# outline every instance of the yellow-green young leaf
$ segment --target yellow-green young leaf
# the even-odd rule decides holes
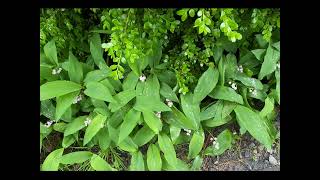
[[[145,169],[144,161],[142,153],[139,151],[131,153],[132,154],[130,168],[129,167],[130,171],[144,171]]]
[[[108,88],[99,82],[90,82],[86,84],[87,89],[84,92],[87,96],[101,100],[109,102],[116,102],[116,101],[112,96]]]
[[[126,78],[123,83],[123,89],[124,91],[129,90],[134,90],[138,82],[139,77],[132,71],[131,71]]]
[[[239,105],[234,109],[237,119],[237,121],[242,123],[240,124],[256,139],[261,143],[268,149],[271,149],[272,143],[272,141],[267,129],[267,127],[265,123],[257,113],[246,107]]]
[[[114,112],[118,110],[125,105],[136,96],[136,94],[135,90],[132,90],[128,89],[130,90],[125,90],[119,93],[112,97],[117,101],[115,102],[111,102],[109,105],[109,109],[112,111],[110,112]]]
[[[57,52],[55,42],[56,41],[52,40],[48,42],[44,47],[44,52],[47,58],[54,64],[59,65],[58,62],[57,56]]]
[[[80,91],[76,91],[74,92],[73,92],[60,96],[56,98],[56,108],[55,119],[58,120],[59,120],[66,111],[72,104],[76,97],[79,95]]]
[[[213,145],[212,150],[213,155],[216,156],[223,154],[225,151],[226,150],[231,148],[232,144],[232,132],[231,134],[230,130],[227,129],[225,130],[219,134],[216,141],[218,143],[215,145]]]
[[[213,69],[212,67],[209,67],[201,76],[198,81],[197,86],[196,86],[194,91],[193,102],[196,103],[196,104],[201,102],[215,87],[219,79],[219,72],[217,68]]]
[[[94,154],[93,154],[91,158],[90,163],[91,167],[96,171],[113,171],[114,169],[103,159],[99,156]]]
[[[119,148],[125,151],[130,152],[134,152],[138,151],[138,147],[133,141],[130,136],[127,136],[127,138],[121,141],[122,142],[118,144]]]
[[[107,150],[110,145],[111,141],[107,127],[102,128],[98,133],[97,136],[99,142],[99,146],[103,151]]]
[[[135,135],[133,138],[134,143],[139,146],[139,147],[144,145],[150,141],[155,135],[155,133],[146,125],[144,125]]]
[[[162,123],[161,119],[160,119],[151,111],[143,111],[143,114],[144,120],[151,130],[152,130],[157,134],[158,134],[160,130],[161,132],[162,127]]]
[[[201,131],[196,131],[194,132],[189,145],[188,159],[192,159],[196,157],[198,155],[202,148],[204,142],[204,138],[205,138],[203,130],[199,130]]]
[[[181,94],[180,96],[181,102],[181,106],[184,113],[188,119],[192,120],[193,124],[194,125],[196,129],[198,129],[200,124],[200,111],[199,102],[195,103],[193,103],[193,97],[192,93],[188,93],[185,95]]]
[[[202,159],[199,155],[197,156],[196,156],[193,162],[191,169],[193,171],[200,171],[201,169],[201,168],[203,161],[203,157]]]
[[[62,148],[55,150],[48,155],[44,161],[41,168],[42,171],[57,171],[59,167],[61,157],[63,153],[64,149],[65,148]]]
[[[182,129],[171,124],[170,125],[170,135],[172,142],[175,142],[178,137],[179,137],[181,130]]]
[[[87,128],[84,136],[83,145],[85,145],[97,134],[100,129],[104,127],[104,123],[105,123],[107,117],[102,115],[98,114],[92,121]]]
[[[76,140],[74,136],[72,135],[68,135],[70,136],[64,136],[62,142],[62,147],[65,148],[66,148],[73,144]]]
[[[67,154],[63,155],[61,158],[60,163],[63,164],[69,164],[69,165],[78,163],[82,163],[90,159],[92,156],[93,155],[92,152],[86,151],[77,151],[79,152],[74,152]]]
[[[261,67],[258,77],[260,80],[264,78],[265,76],[270,74],[276,70],[276,64],[277,62],[280,58],[280,53],[279,51],[275,49],[269,44],[269,47],[267,49],[266,54],[264,58],[264,60]]]
[[[163,82],[161,83],[160,94],[167,99],[171,100],[172,101],[179,102],[179,101],[176,95],[169,85]]]
[[[83,79],[83,71],[81,63],[79,62],[77,58],[73,55],[71,51],[69,53],[69,58],[68,73],[70,80],[77,83],[81,83],[81,82]]]
[[[241,95],[237,94],[237,92],[231,88],[230,87],[220,86],[216,86],[216,88],[208,95],[211,97],[215,99],[220,99],[235,102],[241,104],[243,104],[243,100]]]
[[[162,162],[159,149],[158,149],[156,145],[152,144],[150,144],[147,151],[147,165],[149,170],[152,171],[160,171],[162,166]]]
[[[263,109],[259,112],[259,114],[261,117],[265,117],[273,111],[274,107],[274,99],[267,97],[265,100],[265,104]]]
[[[40,101],[41,101],[52,98],[61,96],[72,92],[77,91],[81,89],[81,85],[70,81],[62,80],[57,80],[59,81],[54,81],[48,82],[40,86]]]
[[[176,167],[177,163],[177,159],[175,150],[173,145],[170,139],[166,134],[162,133],[158,134],[158,143],[161,150],[164,154],[165,159],[166,159],[171,166]]]
[[[197,129],[197,125],[196,125],[195,121],[193,121],[185,116],[185,115],[174,106],[172,106],[171,111],[172,109],[173,117],[174,119],[180,123],[183,127],[183,128],[195,130]]]
[[[72,122],[68,123],[64,132],[64,136],[67,136],[75,133],[85,127],[84,121],[86,120],[87,116],[81,116],[79,117],[78,117],[72,120]]]
[[[121,125],[120,128],[119,138],[118,143],[119,143],[126,138],[127,138],[132,131],[136,126],[141,117],[141,112],[137,111],[133,109],[131,109],[126,115],[124,118],[124,120]]]

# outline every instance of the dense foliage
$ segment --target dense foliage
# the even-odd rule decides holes
[[[245,133],[249,133],[269,150],[279,134],[274,126],[275,107],[280,104],[280,9],[235,9],[213,8],[169,9],[93,9],[41,9],[40,17],[40,152],[45,139],[52,133],[60,133],[63,139],[53,152],[48,155],[41,166],[41,170],[67,170],[70,165],[79,164],[85,170],[199,170],[204,156],[218,156],[231,147],[235,140]],[[189,144],[188,159],[178,159],[176,151],[179,144]],[[129,167],[125,167],[117,152],[124,152],[130,154],[131,160]],[[240,133],[232,133],[227,127],[231,124],[238,125]],[[211,136],[211,132],[223,128],[219,135],[215,138]],[[80,147],[84,150],[70,152],[70,147]],[[205,143],[206,138],[213,142],[209,147]],[[93,153],[92,148],[98,148],[98,153]]]

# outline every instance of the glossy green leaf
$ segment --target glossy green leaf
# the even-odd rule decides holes
[[[131,71],[126,78],[123,83],[123,88],[124,92],[126,90],[134,90],[139,79],[139,78],[135,73]]]
[[[63,164],[67,164],[71,165],[73,164],[82,163],[90,159],[92,156],[93,155],[92,152],[86,151],[79,151],[75,152],[72,152],[68,154],[63,155],[61,158],[60,163]]]
[[[146,125],[144,125],[135,135],[133,138],[134,143],[138,145],[139,147],[142,146],[150,141],[155,135],[155,133]]]
[[[72,81],[77,83],[81,83],[83,79],[83,71],[82,66],[78,60],[72,53],[70,50],[69,55],[69,59],[68,74],[71,82]]]
[[[157,146],[153,144],[150,144],[147,151],[147,162],[148,170],[153,171],[160,171],[162,166],[162,162],[160,154],[160,152]]]
[[[266,49],[254,49],[256,50],[251,50],[251,51],[259,61],[262,61],[266,51]]]
[[[249,77],[241,73],[239,73],[235,76],[235,80],[239,80],[240,81],[245,85],[249,87],[252,87],[256,89],[261,90],[263,89],[263,84],[258,79],[252,78]]]
[[[126,115],[124,118],[124,120],[120,127],[119,139],[119,143],[123,140],[128,137],[128,136],[136,126],[141,117],[141,112],[137,111],[133,109],[131,109]]]
[[[128,136],[118,144],[119,148],[125,151],[130,152],[134,152],[138,151],[138,146],[135,144],[130,136]]]
[[[56,81],[48,82],[40,86],[40,101],[57,97],[73,92],[77,91],[81,89],[81,85],[70,81],[60,80]]]
[[[191,169],[193,171],[200,171],[201,169],[201,168],[203,161],[203,157],[202,159],[199,155],[197,156],[196,156],[193,162]]]
[[[280,105],[280,71],[276,70],[275,74],[276,80],[276,92],[278,104]]]
[[[178,137],[179,137],[181,130],[182,129],[171,124],[170,127],[170,135],[172,142],[175,142]]]
[[[116,102],[116,101],[112,96],[108,88],[106,87],[102,84],[98,82],[90,82],[86,85],[87,89],[84,92],[87,96],[101,100],[103,100],[109,102]]]
[[[93,118],[91,123],[89,124],[87,128],[84,136],[83,145],[86,145],[98,132],[102,127],[103,129],[104,124],[106,120],[106,116],[104,116],[99,114]]]
[[[201,129],[200,131],[196,131],[194,132],[189,145],[188,158],[188,159],[192,159],[196,157],[200,152],[203,146],[204,142],[204,140],[205,136],[203,131]]]
[[[260,117],[257,113],[246,107],[239,105],[234,109],[237,119],[238,122],[242,122],[241,123],[248,132],[256,139],[263,144],[266,148],[271,149],[272,143],[270,136],[268,133],[266,124],[265,123]]]
[[[53,151],[47,156],[42,165],[41,168],[42,171],[58,171],[59,166],[60,162],[60,160],[62,156],[64,149],[65,148],[61,148]]]
[[[52,40],[48,42],[44,47],[44,52],[46,56],[51,62],[52,63],[58,66],[59,65],[57,56],[57,52],[55,42],[56,41]]]
[[[109,79],[110,78],[106,78],[101,81],[99,82],[109,89],[109,91],[111,95],[115,95],[116,93],[116,92],[114,88]]]
[[[73,92],[57,97],[56,102],[57,102],[55,115],[55,119],[58,120],[61,118],[61,117],[72,104],[76,97],[79,95],[80,91],[77,91]]]
[[[164,154],[165,159],[166,159],[171,166],[175,167],[177,164],[177,159],[175,150],[173,145],[170,139],[166,134],[162,133],[158,134],[158,142],[160,149]]]
[[[172,165],[168,163],[168,162],[165,158],[163,159],[162,160],[163,164],[162,169],[168,171],[189,171],[189,167],[185,162],[178,158],[177,157],[177,161],[176,166],[172,166]]]
[[[160,119],[151,111],[143,111],[143,116],[144,120],[149,127],[150,129],[154,131],[154,133],[158,134],[161,131],[162,127],[162,123],[161,119]]]
[[[97,82],[102,80],[108,77],[110,73],[110,71],[97,70],[93,70],[93,71],[88,72],[84,80],[85,84],[89,83],[90,82]]]
[[[275,43],[274,42],[272,46],[275,47],[280,53],[280,41],[279,41]]]
[[[62,142],[62,146],[63,148],[67,148],[73,144],[76,140],[74,136],[72,135],[67,135],[69,136],[64,136]]]
[[[194,91],[193,102],[196,103],[200,103],[215,87],[219,79],[219,73],[217,68],[213,69],[214,68],[209,67],[201,76],[198,81],[197,86],[196,86]]]
[[[82,116],[78,117],[72,120],[72,122],[67,125],[65,130],[64,132],[64,136],[67,136],[75,133],[85,127],[84,121],[86,120],[87,116]]]
[[[271,98],[267,97],[265,100],[265,104],[263,109],[259,112],[259,114],[261,117],[265,117],[273,111],[274,107],[274,100]]]
[[[275,49],[270,45],[269,46],[267,49],[265,57],[264,55],[264,60],[261,67],[259,74],[259,76],[258,76],[260,80],[264,78],[265,76],[270,74],[276,70],[276,65],[278,61],[280,58],[280,52]]]
[[[131,89],[132,90],[128,89],[130,90],[125,90],[119,93],[112,97],[117,101],[115,102],[111,102],[109,105],[109,109],[112,111],[110,112],[114,112],[118,110],[125,105],[130,101],[136,96],[136,91]]]
[[[169,85],[163,82],[161,84],[160,94],[167,99],[171,100],[172,101],[179,102],[179,101],[175,93]]]
[[[173,118],[183,126],[183,128],[195,130],[197,129],[197,125],[196,122],[188,118],[180,111],[175,107],[173,106],[171,109],[173,114]]]
[[[232,132],[231,134],[230,130],[227,129],[223,131],[217,136],[217,138],[216,142],[218,143],[218,146],[213,145],[212,150],[212,155],[217,156],[223,154],[226,150],[231,148],[232,146]]]
[[[96,33],[90,38],[89,42],[90,40],[90,51],[93,59],[96,65],[99,67],[100,64],[106,64],[103,58],[103,50],[101,46],[102,43],[101,42],[100,35]]]
[[[218,86],[208,95],[211,97],[215,99],[220,99],[229,101],[236,102],[240,104],[243,104],[243,100],[241,95],[237,94],[237,92],[231,88],[230,87]]]
[[[193,125],[194,124],[196,129],[198,129],[200,124],[200,110],[199,103],[193,103],[194,95],[193,97],[192,93],[189,93],[185,95],[180,94],[182,95],[180,96],[181,102],[181,106],[183,111],[187,118],[193,121]]]
[[[225,80],[225,70],[224,59],[222,56],[221,59],[220,59],[218,64],[219,76],[219,81],[221,86],[224,86]]]
[[[132,171],[144,171],[145,169],[144,161],[142,153],[139,151],[132,153],[131,161],[130,166],[130,168],[128,168]]]
[[[103,159],[99,156],[94,154],[93,154],[90,161],[90,164],[93,169],[97,171],[113,171],[114,169]]]
[[[99,146],[103,151],[107,150],[110,145],[111,141],[107,127],[102,128],[97,134],[97,137],[99,142]]]
[[[51,100],[48,99],[48,100],[41,101],[40,110],[42,115],[43,115],[49,119],[54,119],[55,112],[56,110],[55,111],[55,106],[53,105]]]
[[[53,126],[53,128],[54,130],[59,132],[64,133],[65,128],[66,130],[67,124],[63,122],[58,122],[60,123],[55,123]]]

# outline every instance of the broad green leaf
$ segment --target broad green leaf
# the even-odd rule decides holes
[[[130,136],[127,136],[126,139],[123,140],[118,144],[119,148],[125,151],[130,152],[134,152],[138,151],[138,146],[135,144]]]
[[[224,49],[219,46],[215,46],[213,47],[213,51],[214,57],[213,55],[215,63],[218,63],[219,59],[220,60],[223,53],[223,51]]]
[[[183,128],[195,130],[197,129],[197,125],[196,122],[188,118],[180,111],[174,106],[171,109],[173,114],[173,118],[177,121],[183,126]]]
[[[146,125],[144,125],[135,135],[133,138],[134,143],[138,145],[139,147],[142,146],[150,141],[155,135],[155,133]]]
[[[78,60],[72,53],[70,50],[69,55],[69,59],[68,74],[71,82],[72,81],[77,83],[81,83],[83,79],[83,71],[82,66]]]
[[[73,92],[60,96],[56,98],[56,106],[55,119],[58,120],[61,118],[61,117],[72,104],[76,97],[79,95],[80,91],[76,91],[74,92]]]
[[[219,79],[219,73],[217,68],[213,69],[214,68],[209,67],[201,76],[198,81],[197,86],[196,86],[194,91],[193,102],[197,104],[198,103],[199,103],[214,89]]]
[[[221,59],[220,58],[218,66],[219,74],[219,81],[221,86],[224,86],[225,80],[225,70],[224,59],[222,56]]]
[[[251,51],[259,61],[262,61],[266,51],[266,49],[254,49],[256,50],[251,50]]]
[[[100,149],[104,151],[107,150],[110,145],[111,141],[107,127],[102,128],[97,134],[97,136],[99,143],[99,145]]]
[[[270,45],[269,46],[267,49],[266,54],[259,73],[259,76],[258,76],[260,80],[264,78],[265,76],[270,74],[276,70],[276,65],[278,61],[280,58],[280,52],[276,50]]]
[[[55,107],[52,103],[52,101],[48,99],[48,100],[41,101],[40,110],[42,115],[43,115],[49,119],[54,119],[55,111]]]
[[[258,44],[260,47],[261,48],[267,48],[268,44],[268,42],[263,38],[262,34],[257,34],[256,36],[256,40]]]
[[[267,97],[265,100],[265,104],[263,109],[259,112],[259,114],[261,117],[265,117],[273,111],[274,107],[274,100],[271,98]]]
[[[116,102],[116,101],[112,96],[108,88],[106,87],[102,84],[98,82],[90,82],[86,84],[87,89],[84,92],[87,96],[101,100],[103,100],[109,102]]]
[[[99,68],[100,64],[106,64],[103,58],[103,50],[101,46],[101,42],[100,35],[96,33],[90,38],[89,42],[90,40],[90,51],[93,59],[95,63]]]
[[[203,125],[207,127],[215,127],[223,125],[231,121],[232,120],[232,116],[230,115],[227,116],[222,118],[214,118],[207,120],[203,121]]]
[[[62,146],[63,148],[67,148],[71,145],[76,141],[75,137],[72,135],[68,135],[70,136],[64,136],[62,142]]]
[[[221,132],[218,136],[216,141],[218,145],[212,145],[212,150],[211,155],[216,156],[223,154],[226,150],[231,148],[232,146],[232,134],[229,129],[225,129],[225,130]]]
[[[178,158],[177,157],[177,161],[176,166],[173,166],[169,164],[165,158],[163,159],[162,160],[163,164],[162,169],[166,171],[189,171],[189,167],[188,166],[185,162]]]
[[[119,93],[112,97],[117,101],[115,102],[111,102],[109,105],[109,109],[112,111],[110,112],[114,112],[118,110],[125,105],[130,101],[136,96],[136,91],[132,89],[127,89],[129,90],[125,90]]]
[[[109,89],[111,95],[115,95],[116,93],[116,92],[114,88],[109,79],[110,78],[106,78],[103,80],[99,82]]]
[[[43,65],[40,65],[40,78],[45,79],[49,81],[53,81],[58,80],[59,76],[55,75],[52,74],[52,69],[51,67],[47,67]]]
[[[195,97],[191,94],[193,93],[189,93],[185,95],[181,94],[180,98],[181,100],[181,106],[183,111],[187,118],[193,121],[193,125],[194,124],[196,129],[198,129],[200,124],[200,111],[199,102],[195,103],[193,103],[193,98]]]
[[[158,133],[158,143],[161,150],[164,154],[165,159],[166,159],[171,166],[176,167],[177,163],[177,159],[175,150],[173,145],[169,137],[164,133],[160,133],[159,135]]]
[[[264,91],[258,90],[255,91],[258,93],[254,94],[252,93],[248,93],[248,96],[253,98],[261,100],[261,101],[265,101],[265,100],[267,96],[267,95]]]
[[[44,171],[58,171],[59,166],[61,157],[63,153],[64,149],[65,148],[61,148],[56,150],[55,150],[48,155],[44,161],[41,167],[41,170]]]
[[[93,118],[91,123],[89,124],[87,128],[84,136],[83,145],[86,145],[98,132],[102,127],[103,129],[104,124],[106,120],[106,116],[104,116],[99,114]]]
[[[162,166],[162,162],[160,154],[160,152],[157,146],[153,144],[150,144],[147,151],[147,162],[148,170],[151,171],[160,171]]]
[[[134,90],[139,79],[139,77],[132,71],[131,71],[126,78],[123,83],[123,89],[124,91],[129,90]]]
[[[128,168],[132,171],[144,171],[145,169],[143,156],[141,152],[139,151],[135,152],[132,153],[130,168]]]
[[[111,121],[108,121],[107,125],[108,133],[109,135],[111,140],[116,144],[117,144],[119,136],[119,128],[114,128],[109,122]]]
[[[88,72],[84,80],[85,84],[86,84],[90,82],[97,82],[102,80],[108,77],[111,71],[105,72],[107,71],[99,70],[94,70],[89,72]]]
[[[149,127],[149,128],[155,132],[155,134],[157,134],[161,131],[162,127],[162,123],[161,119],[156,116],[152,111],[143,111],[143,117],[145,122]]]
[[[177,79],[175,73],[169,70],[165,71],[164,71],[158,74],[157,76],[160,82],[163,82],[167,84],[172,87],[174,87],[176,85],[177,81]]]
[[[110,117],[111,115],[111,114],[110,110],[105,108],[102,108],[98,107],[100,108],[96,108],[92,111],[98,114],[105,115],[103,116]]]
[[[84,121],[86,120],[87,116],[82,116],[78,117],[72,120],[72,122],[67,125],[65,130],[64,132],[64,136],[67,136],[75,133],[85,127]]]
[[[51,62],[52,63],[57,65],[57,66],[59,65],[57,56],[57,52],[55,42],[56,41],[52,40],[48,42],[44,47],[44,52],[46,56]]]
[[[280,41],[279,41],[275,43],[274,42],[272,46],[275,47],[280,53]]]
[[[160,101],[153,99],[151,98],[153,97],[145,96],[136,96],[136,102],[133,108],[139,111],[153,111],[160,112],[167,111],[171,111],[171,109],[164,103]]]
[[[53,126],[53,128],[54,130],[59,132],[64,133],[65,128],[66,130],[67,124],[63,122],[58,122],[60,123],[55,123]]]
[[[72,92],[77,91],[81,89],[81,85],[70,81],[60,80],[56,81],[48,82],[40,86],[40,101],[41,101],[52,98],[61,96]]]
[[[92,152],[86,151],[76,151],[78,152],[74,152],[67,154],[63,155],[61,158],[60,163],[63,164],[70,164],[68,165],[73,164],[82,163],[90,159],[92,156],[93,155]]]
[[[66,122],[71,122],[72,120],[72,115],[73,111],[71,106],[68,108],[67,108],[66,112],[62,115],[61,119]]]
[[[138,122],[141,117],[141,112],[137,111],[133,109],[131,109],[126,115],[124,118],[124,120],[120,127],[119,139],[119,143],[126,138],[127,138],[132,131],[136,126]]]
[[[208,95],[211,97],[215,99],[220,99],[229,101],[236,102],[240,104],[243,104],[243,100],[241,95],[237,94],[237,92],[231,88],[230,87],[218,86]]]
[[[203,161],[203,157],[202,159],[199,155],[197,156],[196,156],[193,162],[191,169],[193,171],[200,171],[201,169],[201,168]]]
[[[267,149],[271,149],[272,143],[270,136],[268,133],[266,124],[265,123],[260,117],[259,114],[256,113],[250,109],[246,107],[239,105],[234,109],[237,119],[238,122],[242,122],[241,123],[248,132],[256,139],[264,145]]]
[[[231,79],[235,78],[237,71],[237,59],[235,55],[231,53],[230,53],[226,56],[224,65],[225,67],[225,79]]]
[[[160,94],[167,99],[171,100],[172,101],[179,102],[179,101],[175,93],[169,85],[163,82],[161,83]]]
[[[263,89],[263,84],[258,79],[252,78],[249,77],[241,73],[239,73],[234,77],[236,81],[237,80],[238,80],[242,82],[242,84],[246,85],[247,86],[252,87],[256,89],[261,90]]]
[[[249,68],[251,70],[257,66],[261,64],[262,63],[258,60],[256,58],[252,52],[250,51],[246,51],[246,54],[240,58],[239,63],[240,64],[245,68]]]
[[[90,164],[93,169],[97,171],[113,171],[114,169],[103,159],[99,156],[94,154],[93,154],[90,161]]]
[[[99,108],[108,109],[108,107],[104,101],[102,100],[97,99],[93,98],[90,98],[92,103],[94,107]]]
[[[188,158],[188,159],[192,159],[196,157],[200,152],[204,143],[204,140],[205,136],[203,131],[201,129],[200,131],[196,131],[194,132],[189,145]]]
[[[276,80],[276,88],[277,100],[280,106],[280,70],[276,70],[275,74]]]
[[[221,108],[222,110],[223,104],[223,100],[218,100],[217,102],[211,105],[202,111],[200,113],[200,119],[201,121],[209,119],[215,117],[218,109]]]
[[[171,124],[170,125],[170,135],[172,142],[175,142],[178,137],[179,137],[181,130],[182,129]]]
[[[44,125],[41,121],[40,124],[40,134],[45,135],[45,136],[51,133],[52,129],[51,127],[48,128],[45,126]]]

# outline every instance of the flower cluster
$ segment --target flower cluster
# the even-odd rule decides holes
[[[238,71],[242,73],[243,73],[243,69],[242,65],[239,65],[237,68]]]
[[[191,130],[187,129],[183,129],[186,133],[186,135],[190,136],[191,134]]]
[[[90,118],[86,118],[86,120],[84,122],[85,126],[87,126],[91,123],[91,119]]]
[[[49,122],[48,120],[44,126],[48,128],[52,125],[54,121],[50,120]]]
[[[249,88],[249,92],[252,93],[253,96],[257,96],[257,90],[253,88]]]
[[[237,90],[237,84],[234,82],[229,81],[229,85],[230,84],[232,89]]]
[[[167,99],[166,98],[166,102],[169,107],[172,107],[173,106],[173,102],[171,100]]]
[[[146,77],[143,73],[139,78],[140,81],[143,82],[146,80]]]
[[[62,70],[62,68],[56,68],[58,69],[53,69],[52,72],[53,75],[60,74],[60,73]]]
[[[72,104],[75,104],[82,100],[82,98],[83,98],[81,94],[75,98]]]
[[[159,118],[161,118],[161,112],[157,112],[155,115]]]

